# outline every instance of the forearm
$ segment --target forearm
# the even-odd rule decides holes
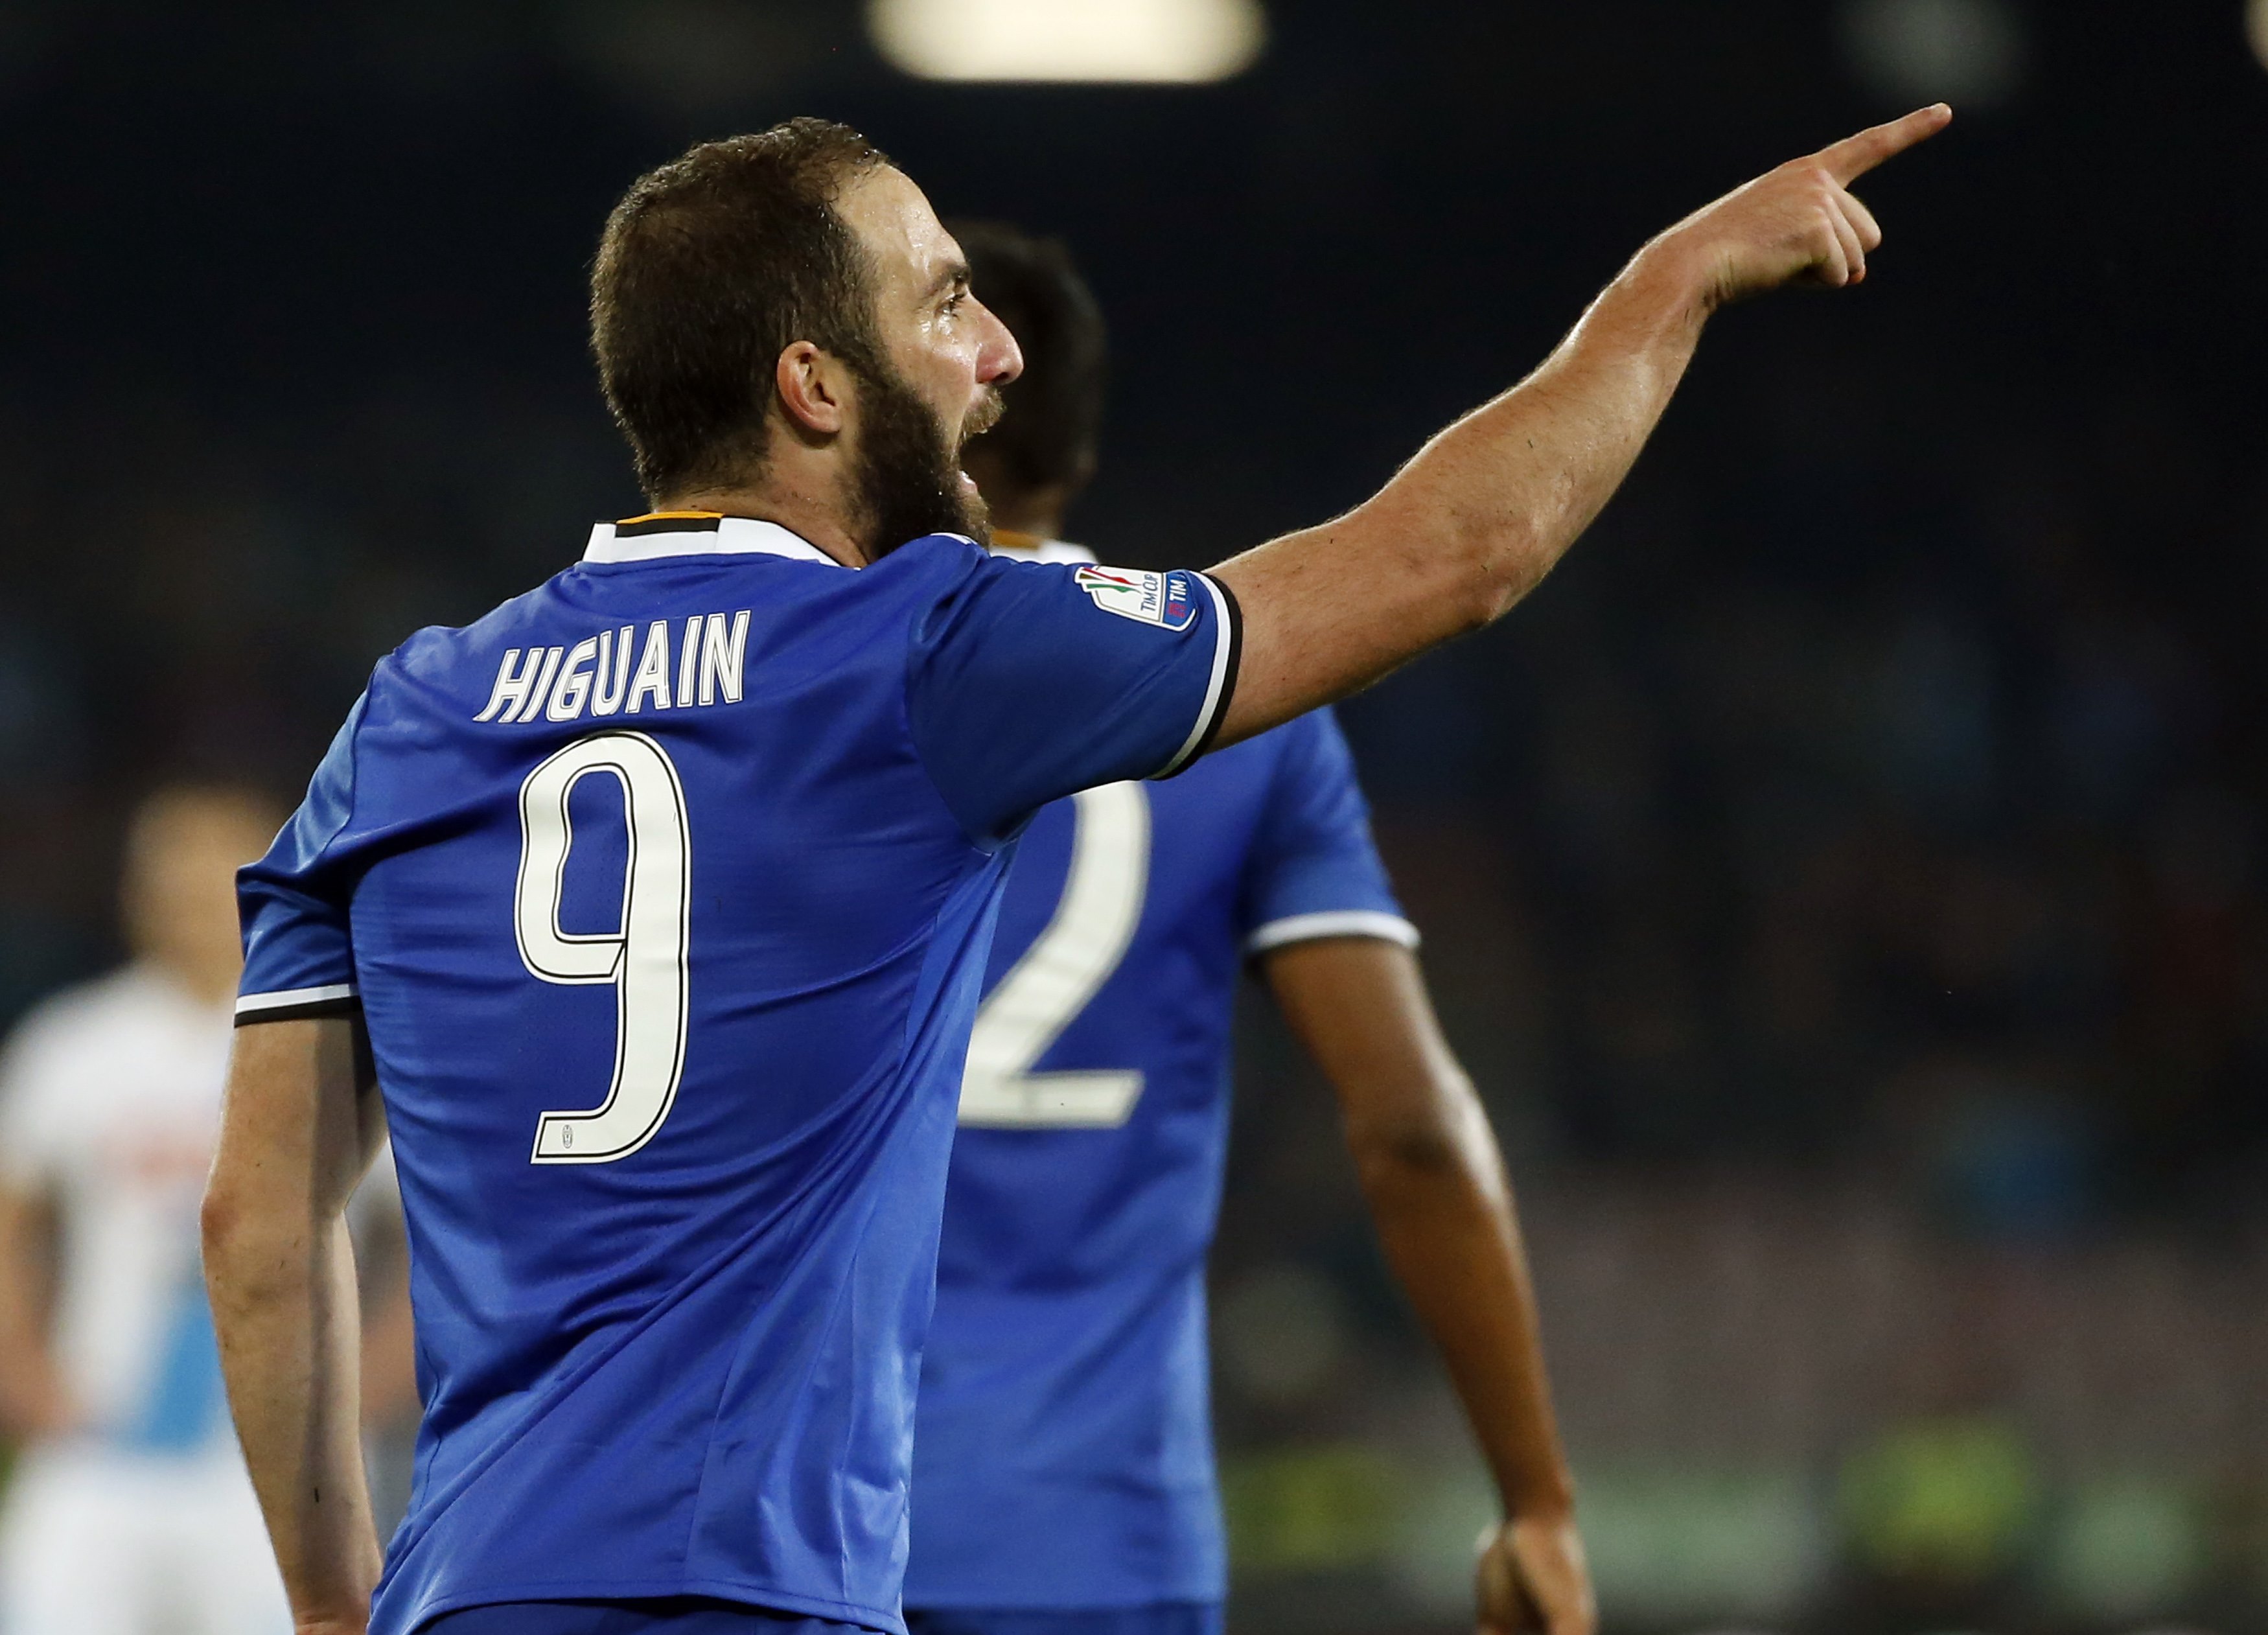
[[[230,1399],[239,1437],[299,1628],[363,1629],[381,1558],[370,1508],[360,1447],[359,1319],[352,1246],[342,1218],[285,1226],[270,1222],[216,1222],[209,1209],[205,1270]]]
[[[236,1034],[218,1151],[205,1195],[202,1224],[206,1279],[234,1419],[301,1635],[359,1635],[381,1563],[360,1454],[358,1286],[344,1208],[376,1148],[381,1120],[365,1041],[356,1020],[330,1018],[274,1021],[240,1027]]]
[[[1595,518],[1628,473],[1662,416],[1695,355],[1706,313],[1700,280],[1672,240],[1651,244],[1602,291],[1553,353],[1525,380],[1440,432],[1356,514],[1378,522],[1447,571],[1477,578],[1481,587],[1475,623],[1500,616],[1537,584]]]
[[[1385,941],[1339,939],[1290,946],[1268,956],[1265,971],[1285,1017],[1337,1092],[1347,1141],[1389,1262],[1444,1359],[1509,1510],[1517,1514],[1565,1513],[1572,1495],[1557,1432],[1538,1336],[1536,1309],[1505,1169],[1484,1110],[1440,1030],[1413,954]]]
[[[1225,563],[1215,572],[1238,595],[1246,620],[1245,656],[1221,741],[1248,735],[1367,685],[1425,651],[1498,619],[1539,583],[1599,512],[1629,471],[1690,363],[1707,309],[1703,281],[1681,247],[1668,236],[1647,247],[1599,298],[1551,356],[1524,381],[1440,432],[1370,501],[1330,523],[1275,541]]]
[[[1705,207],[1653,240],[1606,290],[1548,360],[1521,384],[1440,434],[1372,500],[1329,525],[1278,540],[1222,564],[1216,574],[1244,609],[1242,665],[1215,744],[1228,744],[1359,689],[1432,647],[1501,616],[1543,578],[1598,512],[1634,461],[1689,365],[1707,314],[1727,302],[1802,279],[1839,286],[1861,280],[1881,230],[1845,184],[1944,127],[1951,111],[1938,105],[1791,161]]]
[[[1440,1351],[1510,1515],[1562,1514],[1572,1506],[1572,1487],[1552,1409],[1535,1304],[1524,1247],[1503,1167],[1484,1116],[1468,1086],[1444,1093],[1454,1108],[1425,1131],[1397,1140],[1353,1131],[1363,1188],[1389,1263]]]
[[[67,1418],[65,1397],[48,1341],[42,1295],[47,1282],[40,1263],[49,1235],[40,1229],[40,1208],[30,1196],[11,1192],[0,1196],[0,1432],[19,1442],[55,1432]]]

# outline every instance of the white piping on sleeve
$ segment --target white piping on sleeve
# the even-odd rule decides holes
[[[1356,910],[1317,912],[1292,916],[1263,924],[1248,936],[1244,951],[1250,955],[1301,941],[1351,937],[1385,940],[1414,951],[1420,944],[1420,935],[1414,924],[1401,916],[1380,910]]]
[[[1208,575],[1199,572],[1191,575],[1204,586],[1213,602],[1217,638],[1206,697],[1189,735],[1172,758],[1152,777],[1162,779],[1179,770],[1208,737],[1226,702],[1226,693],[1229,666],[1239,636],[1226,596]]]
[[[358,998],[358,990],[354,983],[345,983],[286,991],[239,996],[235,1005],[235,1016],[243,1018],[281,1009],[328,1003]]]

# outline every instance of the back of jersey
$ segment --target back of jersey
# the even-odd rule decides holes
[[[1064,780],[1162,769],[1195,748],[1219,711],[1233,621],[1216,595],[1179,626],[1138,632],[1061,570],[999,565],[949,535],[918,541],[856,573],[767,523],[665,519],[601,532],[585,563],[463,631],[425,631],[382,665],[276,851],[247,874],[247,969],[240,1020],[360,1001],[386,1100],[411,1237],[423,1423],[412,1509],[393,1546],[372,1628],[389,1632],[476,1602],[703,1594],[895,1629],[911,1403],[961,1065],[1010,828]],[[1020,742],[993,714],[1071,651],[1091,666],[1097,628],[1128,659],[1079,714]]]
[[[1167,784],[1117,784],[1050,805],[1033,822],[1011,868],[964,1081],[918,1414],[908,1604],[924,1610],[1130,1607],[1218,1601],[1226,1592],[1226,1557],[1212,1456],[1204,1281],[1226,1153],[1232,1008],[1244,957],[1312,939],[1359,936],[1415,944],[1378,858],[1349,751],[1329,712],[1320,711],[1226,749]]]

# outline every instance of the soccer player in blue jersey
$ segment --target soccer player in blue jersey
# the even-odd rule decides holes
[[[1178,771],[1197,755],[1287,722],[1510,608],[1572,543],[1636,457],[1718,306],[1795,279],[1849,283],[1879,234],[1844,184],[1943,123],[1933,109],[1790,163],[1684,221],[1644,248],[1534,376],[1440,435],[1363,507],[1206,571],[1123,572],[993,558],[959,453],[1020,367],[1013,339],[968,292],[966,263],[916,186],[851,131],[811,120],[698,148],[637,182],[609,219],[593,271],[593,336],[603,384],[655,513],[595,529],[581,561],[466,629],[423,630],[379,663],[290,823],[239,883],[247,952],[222,1135],[204,1204],[205,1270],[237,1427],[301,1631],[570,1635],[839,1625],[899,1631],[913,1399],[962,1069],[1006,861],[1032,813],[1079,789]],[[389,1125],[409,1235],[423,1420],[410,1511],[380,1562],[357,1448],[354,1283],[342,1206]]]
[[[965,1074],[917,1419],[907,1616],[915,1635],[1209,1635],[1219,1629],[1226,1575],[1209,1419],[1204,1268],[1217,1216],[1226,1138],[1232,998],[1248,956],[1340,1096],[1347,1137],[1389,1256],[1461,1388],[1509,1518],[1486,1543],[1482,1626],[1589,1635],[1594,1617],[1536,1337],[1535,1308],[1504,1168],[1482,1108],[1436,1026],[1404,919],[1375,851],[1345,743],[1326,709],[1210,755],[1169,783],[1108,784],[1042,808],[1022,836],[1009,877]],[[995,549],[1042,560],[1093,559],[1060,541],[1064,510],[1094,469],[1106,347],[1099,307],[1062,247],[993,224],[956,228],[975,291],[1017,335],[1025,363],[1001,423],[966,452],[993,519]]]

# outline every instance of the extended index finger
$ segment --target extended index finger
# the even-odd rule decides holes
[[[1839,184],[1846,185],[1890,158],[1940,132],[1951,122],[1952,111],[1948,106],[1940,102],[1909,114],[1901,119],[1866,129],[1822,149],[1817,157]]]

